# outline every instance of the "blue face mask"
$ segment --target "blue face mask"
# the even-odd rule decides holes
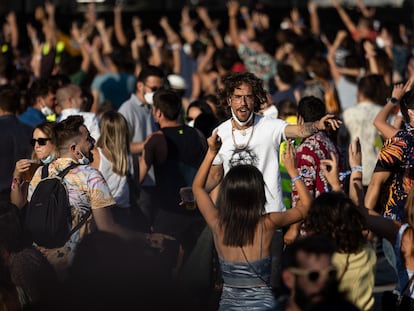
[[[47,158],[41,159],[41,161],[43,164],[48,164],[52,162],[55,158],[55,154],[53,152],[48,155],[50,156],[45,157]]]

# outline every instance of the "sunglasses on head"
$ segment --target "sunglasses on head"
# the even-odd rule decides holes
[[[324,276],[328,276],[328,278],[333,279],[331,278],[336,278],[337,272],[336,268],[331,266],[327,268],[320,270],[312,270],[296,268],[290,268],[289,271],[295,275],[304,276],[311,282],[317,282],[322,275]]]
[[[52,140],[49,138],[42,138],[34,139],[35,138],[31,139],[30,144],[34,147],[36,143],[36,142],[41,146],[42,146],[46,145],[47,141]]]

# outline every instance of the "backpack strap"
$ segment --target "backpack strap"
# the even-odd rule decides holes
[[[62,178],[73,168],[79,164],[77,163],[72,162],[70,165],[63,170],[59,172],[57,176],[61,178]]]
[[[48,172],[49,163],[47,164],[42,167],[41,178],[42,179],[46,178],[49,175]]]
[[[83,226],[91,214],[92,212],[91,208],[89,208],[87,212],[83,215],[81,220],[76,226],[72,228],[68,235],[67,239],[68,241],[70,237]]]

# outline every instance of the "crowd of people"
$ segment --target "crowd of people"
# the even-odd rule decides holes
[[[178,27],[162,15],[157,25],[144,25],[139,15],[125,15],[121,4],[114,6],[112,19],[99,17],[95,3],[89,3],[81,21],[74,21],[68,34],[60,28],[55,5],[47,1],[22,28],[13,11],[5,13],[0,41],[0,171],[0,310],[105,310],[109,309],[256,310],[381,310],[381,295],[375,295],[379,257],[385,257],[391,277],[385,282],[399,294],[414,300],[414,90],[414,38],[409,25],[378,21],[374,7],[366,7],[362,0],[356,0],[357,22],[338,0],[331,1],[341,25],[337,30],[325,29],[315,2],[309,0],[306,12],[294,7],[278,26],[272,23],[272,17],[263,5],[245,6],[235,0],[227,1],[227,18],[219,20],[203,6],[182,8]],[[50,226],[62,212],[43,217],[40,206],[50,209],[55,205],[70,210],[56,229]],[[64,186],[64,194],[40,191],[56,176]],[[63,231],[63,240],[58,243],[53,232]],[[26,36],[30,44],[21,44]]]

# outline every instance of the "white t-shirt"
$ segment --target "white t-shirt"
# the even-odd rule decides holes
[[[230,168],[239,164],[250,164],[255,166],[262,172],[266,186],[265,187],[267,203],[265,207],[267,213],[275,211],[284,211],[285,207],[283,202],[280,173],[279,168],[279,149],[281,141],[285,139],[284,131],[287,124],[284,120],[256,115],[254,125],[245,131],[234,130],[234,142],[232,135],[232,128],[231,119],[224,122],[218,127],[218,134],[222,141],[222,146],[212,165],[218,165],[222,164],[224,169],[224,175],[230,170]],[[235,145],[239,146],[238,150]],[[248,145],[244,148],[248,142]]]

